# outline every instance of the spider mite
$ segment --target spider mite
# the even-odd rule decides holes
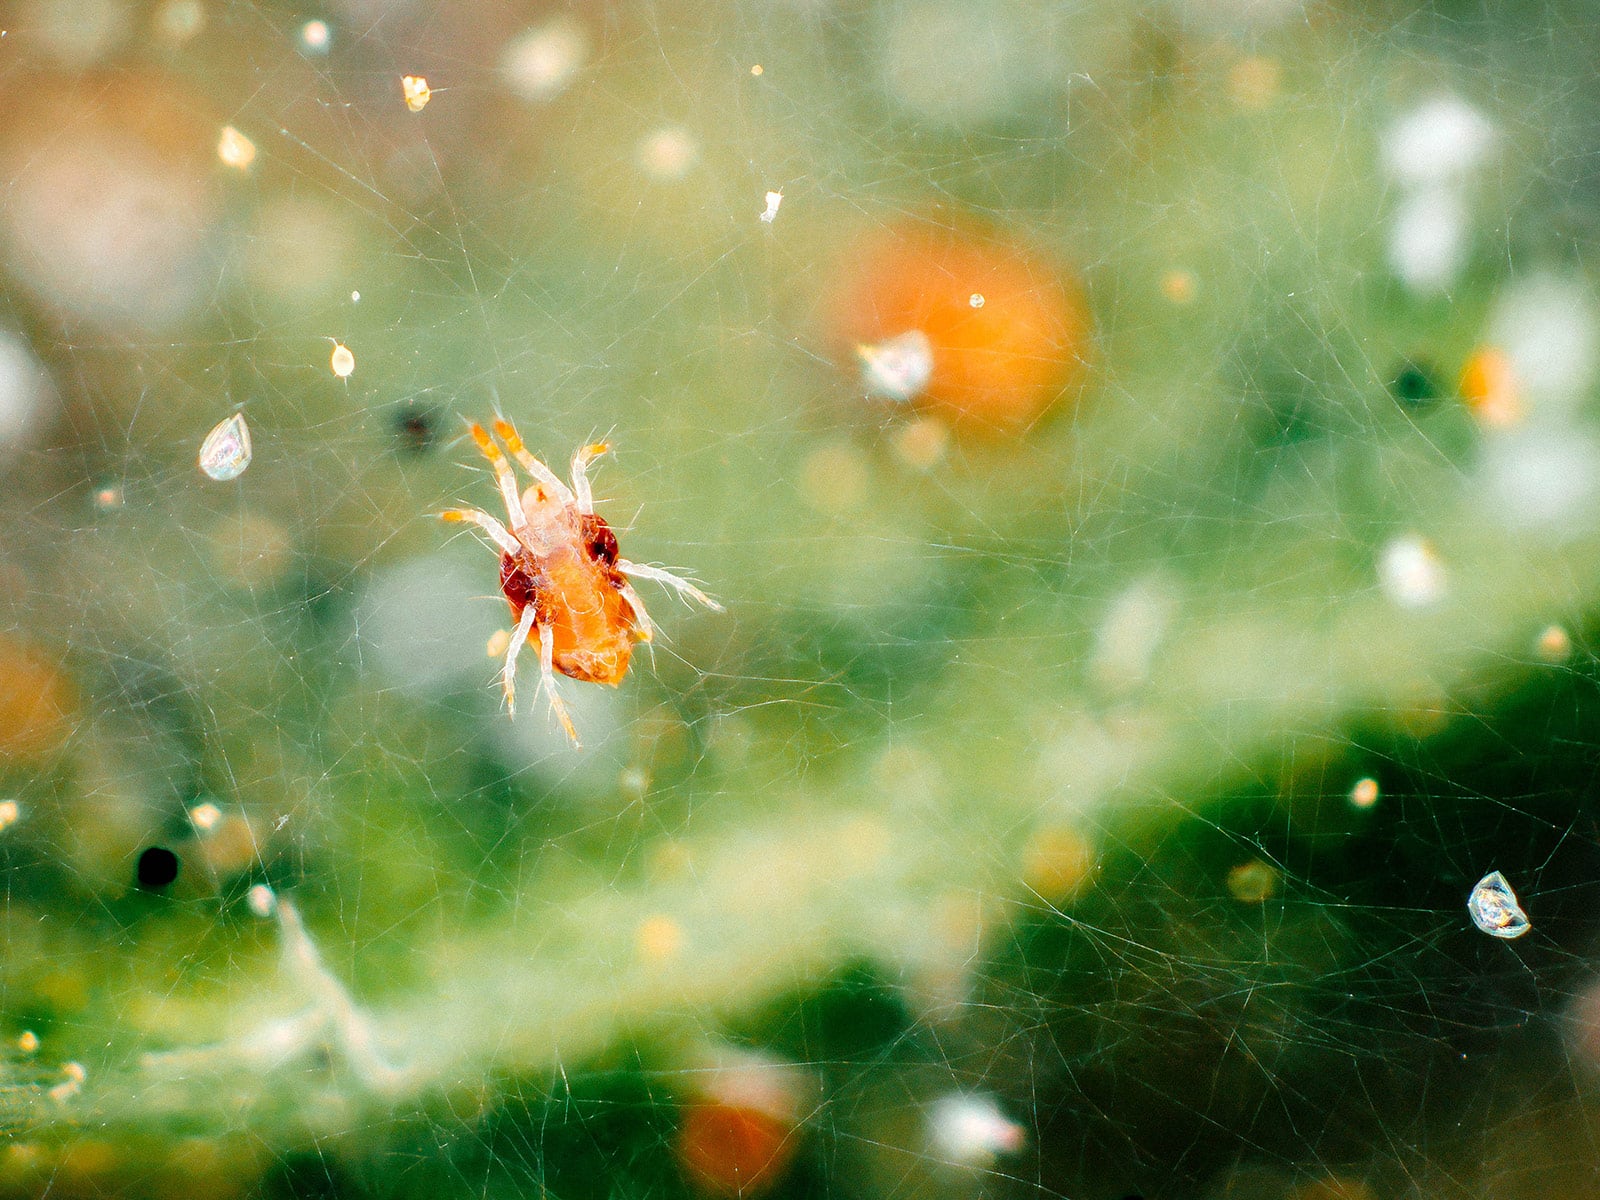
[[[648,579],[662,583],[718,612],[722,607],[689,582],[661,568],[633,563],[620,557],[617,539],[605,520],[595,513],[586,468],[609,448],[604,442],[582,447],[572,459],[570,488],[527,449],[511,422],[498,418],[492,425],[505,450],[478,424],[470,424],[470,434],[491,466],[507,515],[507,525],[483,510],[465,508],[443,511],[445,521],[474,523],[501,551],[500,584],[515,621],[500,678],[509,714],[514,713],[516,661],[523,642],[534,641],[540,654],[540,681],[553,711],[576,748],[580,740],[553,683],[555,671],[577,680],[616,686],[627,672],[633,642],[652,640],[655,630],[630,579]],[[520,491],[507,451],[533,480]]]

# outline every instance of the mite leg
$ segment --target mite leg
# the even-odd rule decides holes
[[[503,440],[512,455],[528,474],[566,505],[572,505],[575,499],[571,490],[543,463],[528,450],[512,424],[501,417],[494,421],[494,432]]]
[[[490,463],[510,518],[513,532],[520,536],[529,533],[528,522],[521,504],[519,488],[509,462],[500,448],[480,425],[473,421],[469,428],[470,434],[484,456]]]
[[[616,568],[633,578],[649,579],[671,587],[714,611],[724,611],[723,606],[686,580],[662,568],[646,565],[633,563],[620,558],[616,564]]]
[[[579,511],[590,515],[593,511],[592,491],[587,476],[587,468],[593,460],[607,452],[610,448],[608,443],[602,442],[585,446],[576,453],[572,461],[571,471],[574,490]]]
[[[475,524],[485,531],[493,542],[504,552],[515,555],[522,553],[524,548],[500,522],[487,513],[474,509],[452,509],[440,513],[442,520]]]
[[[553,629],[548,625],[539,625],[538,631],[541,667],[541,685],[546,691],[552,711],[557,717],[575,749],[581,748],[581,743],[564,705],[556,690],[553,659],[554,641]],[[533,611],[531,605],[527,611]]]
[[[535,607],[530,603],[524,608],[521,618],[511,634],[501,678],[503,691],[508,714],[514,716],[516,662],[520,649],[527,639],[535,619]]]
[[[628,582],[622,582],[616,586],[619,593],[629,605],[635,617],[638,631],[643,641],[650,642],[654,637],[654,627],[636,590]]]

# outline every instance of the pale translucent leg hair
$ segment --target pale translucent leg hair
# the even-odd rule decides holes
[[[581,743],[563,702],[556,691],[553,657],[554,643],[553,631],[549,625],[539,625],[538,630],[540,653],[541,685],[546,692],[551,709],[560,722],[575,749],[581,748]]]
[[[529,604],[524,609],[521,617],[511,634],[501,675],[502,687],[508,714],[515,716],[515,673],[517,660],[521,647],[527,639],[536,619],[536,611],[533,605]]]
[[[476,525],[486,532],[492,541],[505,553],[514,555],[522,552],[523,548],[516,538],[496,519],[489,514],[475,509],[451,509],[440,513],[440,517],[445,521],[470,523]]]
[[[660,567],[633,563],[624,559],[617,559],[616,568],[632,578],[649,579],[668,586],[714,611],[724,611],[723,606],[688,581]]]
[[[608,443],[600,442],[585,446],[574,455],[571,466],[573,487],[580,512],[587,514],[593,514],[593,503],[591,487],[587,475],[587,468],[592,461],[607,452],[610,448]]]

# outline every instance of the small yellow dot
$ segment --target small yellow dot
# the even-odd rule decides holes
[[[1095,850],[1081,832],[1070,827],[1058,826],[1037,830],[1023,850],[1022,877],[1024,884],[1047,902],[1053,904],[1067,900],[1078,894],[1091,879],[1095,868]]]
[[[486,655],[490,658],[498,658],[504,654],[510,643],[511,632],[501,628],[489,636],[486,646]]]
[[[1174,269],[1167,272],[1160,281],[1160,289],[1164,298],[1173,304],[1184,305],[1192,303],[1198,291],[1198,281],[1193,272],[1183,269]]]
[[[1572,640],[1565,628],[1557,624],[1552,624],[1541,631],[1536,642],[1536,651],[1545,662],[1558,663],[1565,661],[1570,655],[1572,650]]]
[[[1239,902],[1257,904],[1264,903],[1276,894],[1278,882],[1278,872],[1270,865],[1260,860],[1251,860],[1230,870],[1226,880],[1229,893]]]
[[[1366,809],[1373,807],[1379,799],[1379,786],[1376,780],[1370,777],[1364,777],[1356,782],[1350,793],[1350,802],[1355,808]]]
[[[750,68],[750,74],[753,76],[758,77],[764,74],[764,68],[761,64],[757,63]]]
[[[18,1038],[17,1043],[18,1048],[22,1053],[31,1054],[37,1050],[40,1044],[38,1036],[32,1031],[23,1031]]]
[[[650,962],[661,963],[676,958],[681,952],[685,938],[682,926],[672,918],[656,913],[644,919],[638,926],[635,937],[636,947],[641,958]]]

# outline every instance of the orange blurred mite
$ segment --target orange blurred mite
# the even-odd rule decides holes
[[[830,299],[829,325],[840,351],[859,360],[868,391],[938,413],[961,428],[1011,432],[1031,426],[1054,404],[1079,392],[1090,351],[1091,325],[1083,297],[1070,273],[1002,236],[977,229],[908,221],[869,237],[849,259],[846,278]]]
[[[522,644],[533,639],[540,653],[540,683],[558,720],[576,748],[581,743],[555,687],[555,671],[579,681],[617,685],[626,674],[634,641],[651,641],[655,629],[629,579],[638,578],[658,581],[718,612],[722,607],[689,582],[661,568],[633,563],[619,556],[618,541],[607,523],[593,511],[592,493],[586,473],[588,465],[609,448],[604,442],[585,446],[572,459],[570,488],[528,450],[510,422],[497,418],[493,431],[533,481],[521,492],[507,455],[480,425],[472,422],[469,432],[489,462],[506,509],[509,528],[489,513],[476,509],[451,509],[440,514],[443,520],[476,524],[501,551],[500,583],[515,620],[501,677],[508,713],[514,713],[516,663]]]

